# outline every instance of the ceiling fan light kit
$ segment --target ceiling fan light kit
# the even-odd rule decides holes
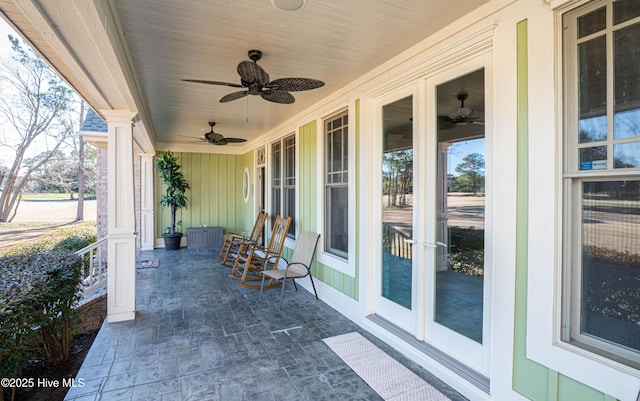
[[[307,0],[271,0],[271,3],[274,8],[284,11],[294,11],[299,10],[305,7],[307,3]]]
[[[295,97],[288,92],[297,91],[304,91],[318,88],[324,86],[324,82],[319,80],[307,78],[282,78],[271,81],[268,73],[257,63],[262,57],[262,52],[259,50],[251,50],[247,53],[250,60],[241,61],[237,67],[237,71],[241,79],[241,84],[215,81],[188,79],[183,79],[183,81],[240,88],[245,88],[244,90],[227,94],[220,99],[220,102],[224,103],[239,99],[249,95],[259,95],[264,99],[271,102],[283,104],[290,104],[295,102]]]

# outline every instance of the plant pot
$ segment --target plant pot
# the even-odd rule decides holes
[[[181,239],[183,235],[182,233],[177,233],[173,234],[163,234],[164,241],[165,245],[165,250],[178,250],[180,247]]]

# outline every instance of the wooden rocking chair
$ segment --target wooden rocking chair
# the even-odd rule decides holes
[[[254,244],[259,244],[268,213],[264,212],[260,212],[257,217],[250,235],[248,238],[244,238],[241,234],[231,233],[227,233],[221,250],[218,259],[222,260],[222,265],[228,267],[232,267],[242,242],[248,242]]]
[[[282,218],[278,215],[275,220],[273,230],[267,248],[257,244],[253,244],[242,242],[239,249],[230,277],[240,279],[239,285],[248,288],[260,289],[261,285],[251,285],[246,282],[251,281],[256,281],[261,280],[260,272],[264,270],[277,268],[286,237],[292,218]],[[274,286],[280,284],[275,282]]]

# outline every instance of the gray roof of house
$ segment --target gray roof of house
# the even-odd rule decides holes
[[[82,127],[81,131],[86,132],[108,132],[108,126],[101,117],[90,108],[88,108]]]

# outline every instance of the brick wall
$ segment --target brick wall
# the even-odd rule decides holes
[[[106,144],[103,146],[96,145],[96,191],[97,213],[97,236],[99,239],[107,236],[108,228],[108,222],[107,218],[108,208],[108,180],[108,152]]]
[[[102,325],[107,313],[107,296],[105,294],[86,303],[77,308],[71,323],[72,331],[73,334],[81,334],[90,331],[99,329]]]

